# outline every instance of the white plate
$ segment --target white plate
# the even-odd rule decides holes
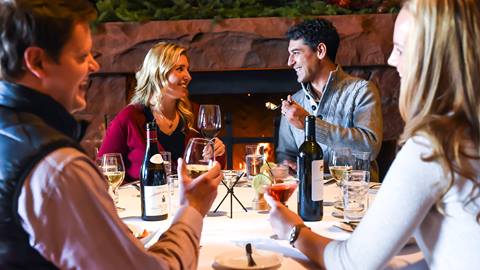
[[[243,269],[275,269],[280,267],[282,258],[277,254],[272,252],[260,250],[253,250],[252,256],[254,260],[257,265],[249,267],[245,251],[244,249],[239,249],[237,250],[223,253],[215,257],[215,260],[212,266],[215,269],[234,269],[238,270]]]

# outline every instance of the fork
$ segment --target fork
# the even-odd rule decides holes
[[[266,102],[265,105],[266,108],[271,110],[273,111],[281,107],[281,105],[284,100],[282,97],[280,100],[280,104],[277,105],[271,102]]]
[[[273,111],[279,108],[280,107],[282,106],[278,105],[277,105],[271,102],[266,102],[265,105],[266,108]]]

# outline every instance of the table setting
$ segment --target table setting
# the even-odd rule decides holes
[[[226,185],[220,184],[218,188],[218,195],[210,211],[205,218],[201,237],[198,269],[319,269],[308,258],[296,249],[290,246],[287,240],[278,240],[273,233],[268,220],[268,211],[262,210],[258,211],[252,209],[252,202],[255,196],[255,191],[251,185],[246,185],[250,180],[242,179],[243,185],[233,186],[236,198],[241,202],[245,209],[233,199],[234,204],[221,203],[229,194],[229,187],[232,188],[232,180],[224,179]],[[171,209],[167,220],[151,222],[140,220],[140,203],[137,190],[134,185],[126,185],[118,188],[119,200],[119,207],[124,208],[119,214],[125,223],[147,231],[147,235],[141,240],[146,248],[154,244],[160,235],[169,227],[176,209]],[[324,213],[322,221],[304,223],[315,232],[325,237],[338,240],[346,240],[354,229],[355,223],[347,222],[342,218],[334,217],[332,213],[339,210],[331,206],[324,206]],[[387,269],[398,269],[422,259],[421,253],[415,245],[411,245],[406,249],[402,250],[401,254],[393,258]],[[326,174],[324,184],[324,202],[334,202],[339,193],[339,187],[331,182],[330,175]],[[286,202],[289,209],[296,212],[297,196],[297,189]],[[251,245],[253,259],[257,264],[249,267],[245,248],[247,244]],[[376,188],[368,189],[368,200],[372,202],[378,189],[378,183],[370,183]],[[268,263],[264,263],[264,257],[268,257]],[[178,192],[178,187],[172,186],[177,189],[172,192]],[[273,264],[269,261],[278,262]]]

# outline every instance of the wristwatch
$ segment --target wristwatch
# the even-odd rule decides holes
[[[290,230],[289,235],[289,242],[292,247],[295,247],[294,244],[297,239],[299,235],[301,230],[305,228],[311,229],[309,227],[302,223],[303,224],[298,224],[296,225]]]

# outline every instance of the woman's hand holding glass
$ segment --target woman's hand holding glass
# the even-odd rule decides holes
[[[206,172],[213,166],[214,158],[214,144],[211,140],[200,138],[193,138],[189,140],[183,157],[185,162],[188,173],[190,177],[195,178]]]

